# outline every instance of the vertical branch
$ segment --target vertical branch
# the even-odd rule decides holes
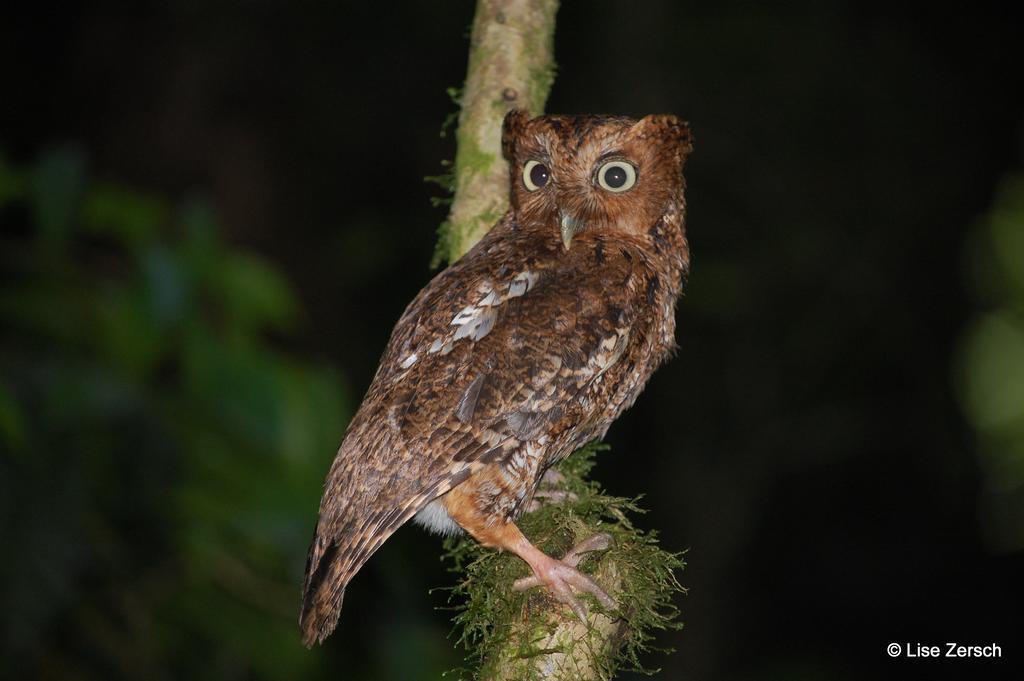
[[[454,164],[454,196],[447,222],[445,254],[450,262],[460,258],[508,209],[508,169],[500,150],[501,124],[505,113],[512,108],[523,108],[535,115],[542,113],[554,77],[553,40],[558,0],[478,0],[471,35],[467,76],[460,100],[461,108],[456,135],[457,149]]]

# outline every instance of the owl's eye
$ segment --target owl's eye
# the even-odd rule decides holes
[[[597,179],[599,184],[602,188],[612,192],[623,192],[631,188],[636,183],[636,169],[630,164],[623,161],[611,161],[601,166],[597,174]]]
[[[548,168],[544,165],[536,161],[531,160],[525,164],[523,172],[523,180],[526,187],[529,191],[535,191],[546,185],[549,179],[550,175]]]

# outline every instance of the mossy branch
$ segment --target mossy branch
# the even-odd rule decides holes
[[[612,537],[609,549],[585,554],[578,568],[593,575],[620,606],[618,612],[607,612],[586,595],[590,618],[586,626],[566,606],[549,598],[545,590],[513,591],[513,581],[529,574],[529,567],[518,557],[485,549],[467,537],[449,540],[446,550],[462,580],[452,591],[460,642],[467,646],[473,670],[460,670],[471,678],[486,681],[570,680],[575,681],[608,680],[622,667],[642,670],[638,654],[649,648],[654,630],[678,627],[673,599],[682,589],[674,574],[684,566],[680,556],[660,549],[654,535],[633,527],[628,514],[641,512],[634,501],[605,495],[595,483],[586,481],[594,453],[603,446],[591,444],[561,464],[562,479],[546,498],[555,499],[526,514],[518,523],[528,538],[549,555],[560,557],[579,542],[603,533]],[[506,112],[514,107],[541,114],[554,78],[553,41],[557,0],[478,0],[472,31],[466,84],[461,92],[454,167],[450,182],[454,194],[448,219],[442,226],[435,259],[452,262],[462,256],[508,209],[508,167],[501,154],[501,124]]]
[[[530,575],[529,567],[519,557],[485,548],[466,536],[447,540],[446,556],[463,579],[451,592],[460,642],[470,651],[467,661],[475,669],[462,671],[469,678],[487,681],[606,681],[622,668],[648,672],[641,664],[640,653],[651,649],[655,631],[680,628],[673,600],[683,590],[674,573],[685,566],[680,555],[667,552],[658,546],[655,533],[646,533],[632,525],[628,515],[643,512],[633,500],[606,495],[596,483],[586,480],[596,453],[608,446],[593,443],[575,453],[558,467],[562,479],[554,485],[558,498],[524,515],[517,523],[529,539],[549,555],[561,556],[582,541],[601,533],[612,536],[611,548],[587,554],[578,567],[593,576],[620,606],[617,612],[605,612],[595,599],[585,596],[590,616],[586,626],[565,605],[555,601],[542,588],[519,593],[511,588],[516,579]]]

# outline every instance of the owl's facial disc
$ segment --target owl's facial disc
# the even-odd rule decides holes
[[[678,177],[690,148],[690,134],[686,124],[671,116],[649,116],[641,120],[612,116],[543,116],[531,118],[527,112],[516,110],[507,115],[502,128],[502,153],[510,165],[510,204],[517,224],[531,230],[541,230],[556,249],[559,241],[566,253],[576,243],[588,237],[650,239],[650,228],[657,223],[676,194],[683,190]]]

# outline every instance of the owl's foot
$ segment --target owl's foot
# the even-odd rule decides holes
[[[527,542],[528,549],[522,548],[517,552],[532,568],[535,575],[517,580],[513,585],[513,590],[522,591],[542,585],[547,587],[550,593],[558,600],[568,605],[584,624],[587,624],[587,610],[573,592],[573,588],[593,595],[602,606],[609,610],[617,610],[617,604],[593,579],[580,572],[577,567],[586,553],[608,549],[612,542],[612,537],[604,532],[593,536],[574,547],[560,560],[552,558]]]
[[[563,490],[556,490],[538,489],[535,493],[527,509],[529,513],[537,510],[543,506],[541,499],[552,504],[559,504],[566,501],[573,502],[578,501],[578,496],[571,492]]]
[[[594,580],[580,572],[577,567],[586,553],[610,548],[613,538],[607,533],[598,534],[582,542],[568,552],[562,560],[555,559],[542,552],[527,539],[513,522],[498,523],[488,522],[487,517],[478,511],[472,502],[467,503],[462,487],[456,487],[446,496],[446,508],[451,516],[476,539],[485,545],[499,548],[514,553],[529,564],[534,576],[518,580],[513,585],[514,590],[521,591],[544,585],[556,599],[567,604],[582,621],[587,625],[587,610],[574,594],[573,589],[592,594],[602,606],[609,610],[617,610],[617,604]]]
[[[561,473],[553,468],[546,471],[541,481],[541,488],[537,489],[527,508],[527,512],[533,512],[541,508],[543,500],[549,503],[558,504],[568,501],[573,502],[578,500],[578,496],[575,493],[557,488],[565,482],[565,476]],[[545,485],[556,489],[544,488]]]
[[[557,486],[563,484],[566,480],[564,475],[559,471],[554,468],[548,468],[542,477],[541,484],[545,484],[553,486]]]

